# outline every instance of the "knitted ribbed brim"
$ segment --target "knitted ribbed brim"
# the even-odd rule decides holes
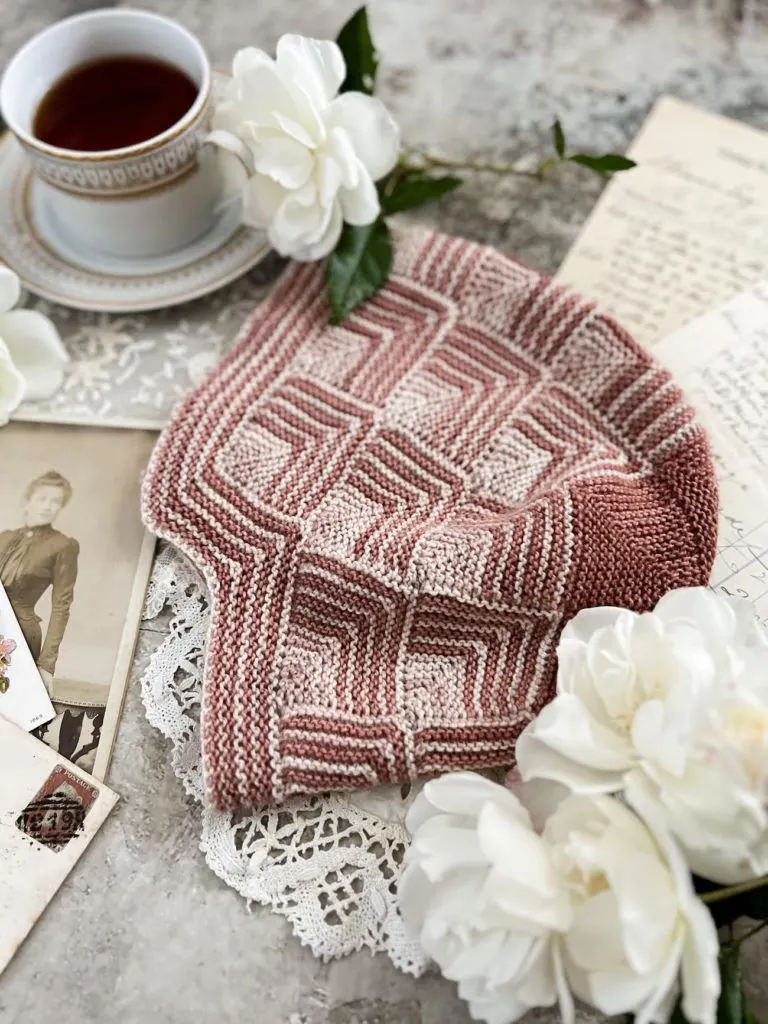
[[[249,321],[234,351],[178,409],[157,444],[144,485],[143,510],[147,526],[182,549],[204,573],[214,602],[204,676],[203,749],[209,801],[222,809],[284,800],[290,794],[391,783],[438,771],[512,763],[516,736],[553,694],[556,645],[561,628],[580,608],[602,604],[648,610],[669,588],[706,584],[716,549],[717,489],[706,438],[671,378],[620,327],[550,281],[493,250],[454,238],[420,232],[399,236],[394,271],[388,285],[339,327],[330,327],[321,266],[295,266]]]

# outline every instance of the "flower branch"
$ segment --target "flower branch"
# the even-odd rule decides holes
[[[326,260],[327,289],[332,323],[338,323],[386,282],[391,270],[393,250],[387,217],[439,199],[464,183],[460,173],[481,173],[541,180],[554,165],[571,161],[604,176],[635,166],[631,159],[615,154],[598,155],[567,152],[564,132],[558,120],[552,128],[554,153],[531,170],[521,161],[505,163],[444,157],[411,147],[401,149],[399,128],[383,104],[373,96],[379,60],[371,36],[366,10],[363,6],[347,21],[334,43],[290,35],[279,39],[275,59],[251,47],[235,55],[232,78],[215,112],[210,141],[223,148],[222,163],[231,188],[241,194],[244,223],[266,230],[271,244],[280,254],[302,261]]]
[[[602,176],[633,168],[636,164],[632,159],[622,155],[610,153],[600,156],[592,154],[578,153],[567,154],[564,134],[560,121],[557,120],[552,128],[554,155],[542,160],[533,170],[528,166],[529,160],[520,160],[510,164],[501,164],[483,161],[465,160],[458,160],[437,156],[422,150],[412,149],[405,152],[403,158],[405,165],[410,166],[414,160],[418,169],[433,168],[494,174],[500,176],[517,176],[530,178],[539,181],[543,180],[549,171],[564,163],[573,163],[587,168]]]
[[[718,903],[768,887],[768,877],[762,877],[755,880],[704,893],[700,897],[703,903],[708,904],[714,904]]]
[[[498,164],[481,161],[463,160],[454,160],[437,156],[422,150],[412,150],[406,159],[405,167],[423,170],[427,168],[448,169],[458,171],[473,171],[483,173],[488,173],[500,176],[519,176],[541,180],[543,164],[538,169],[534,170],[523,167],[518,163],[512,164]]]

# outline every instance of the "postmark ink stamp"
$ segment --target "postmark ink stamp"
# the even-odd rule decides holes
[[[98,789],[85,781],[62,765],[57,765],[39,791],[21,812],[15,823],[18,830],[56,853],[65,848],[71,840],[82,832],[87,814],[98,796]]]

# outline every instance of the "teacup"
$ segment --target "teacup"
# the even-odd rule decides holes
[[[204,234],[214,222],[220,187],[215,161],[199,157],[209,127],[212,110],[211,67],[201,43],[178,23],[153,13],[127,9],[104,9],[77,15],[52,25],[25,44],[11,60],[0,83],[0,111],[6,123],[26,151],[45,199],[63,232],[82,247],[115,257],[152,257],[174,252]],[[179,121],[153,138],[121,149],[87,152],[59,148],[34,137],[33,128],[37,108],[50,89],[68,72],[81,65],[102,58],[131,55],[152,58],[172,64],[185,73],[198,88],[196,100]]]

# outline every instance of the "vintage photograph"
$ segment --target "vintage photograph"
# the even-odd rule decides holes
[[[142,526],[139,509],[140,481],[156,436],[150,432],[12,422],[0,432],[3,485],[0,495],[0,580],[56,712],[54,719],[35,730],[35,734],[79,767],[103,779],[109,761],[150,569],[154,543]]]

